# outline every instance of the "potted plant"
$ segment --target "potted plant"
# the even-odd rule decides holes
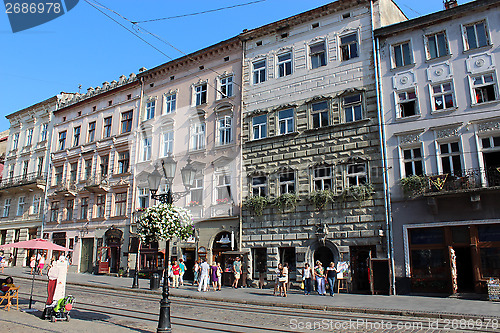
[[[426,176],[413,175],[400,180],[402,188],[404,193],[406,197],[414,198],[424,193],[428,187],[428,180]]]
[[[269,198],[260,196],[249,196],[251,197],[247,197],[243,203],[243,205],[255,215],[257,216],[261,216],[263,212],[263,211],[270,203],[270,202]]]
[[[284,193],[279,196],[273,199],[273,204],[277,207],[279,211],[283,212],[287,210],[292,210],[296,207],[299,200],[299,196],[297,194],[293,193]]]
[[[224,199],[217,199],[216,202],[218,204],[227,204],[231,201],[227,198],[222,198]]]
[[[350,198],[356,200],[360,203],[370,198],[373,194],[375,192],[372,184],[370,183],[364,183],[366,184],[362,184],[348,187],[342,192],[342,196],[341,196],[344,201]]]
[[[328,203],[334,202],[336,198],[335,194],[330,190],[321,190],[319,191],[315,191],[311,192],[308,198],[308,199],[318,210],[322,210],[326,205]]]
[[[190,201],[188,204],[189,207],[193,207],[198,206],[201,204],[197,201]]]

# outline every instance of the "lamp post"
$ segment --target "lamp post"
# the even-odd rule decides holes
[[[190,189],[193,185],[194,179],[196,174],[196,170],[192,164],[190,158],[188,158],[187,163],[181,170],[182,181],[186,191],[173,193],[171,189],[175,175],[177,163],[170,154],[169,156],[161,161],[163,172],[163,176],[159,171],[157,165],[152,173],[148,174],[148,182],[151,198],[159,201],[164,204],[173,204],[174,201],[188,194]],[[167,332],[171,332],[170,307],[168,280],[169,241],[169,239],[166,242],[163,279],[162,298],[160,302],[160,312],[157,333]],[[166,193],[161,193],[157,194],[159,187],[163,177],[165,178],[167,184],[168,190]]]

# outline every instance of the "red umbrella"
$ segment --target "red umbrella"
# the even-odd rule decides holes
[[[33,239],[31,240],[23,241],[2,245],[0,245],[0,249],[13,248],[35,249],[44,250],[67,251],[74,251],[70,249],[53,243],[47,240],[41,239]]]

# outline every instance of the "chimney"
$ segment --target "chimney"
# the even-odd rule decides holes
[[[452,8],[457,7],[458,5],[457,0],[444,0],[444,6],[446,10]]]

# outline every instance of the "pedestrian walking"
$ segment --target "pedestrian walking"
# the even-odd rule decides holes
[[[259,288],[262,289],[264,287],[265,283],[265,279],[266,267],[264,265],[260,265],[259,270]]]
[[[334,262],[331,262],[329,266],[326,270],[326,275],[329,286],[330,296],[334,297],[335,282],[336,280],[337,270],[335,266]]]
[[[315,277],[317,284],[317,290],[319,295],[326,295],[325,284],[326,286],[325,276],[325,272],[321,262],[318,260],[315,267],[314,272]]]
[[[167,272],[167,282],[169,287],[171,286],[173,278],[172,265],[170,260],[168,261]],[[162,275],[163,277],[163,274]]]
[[[232,285],[236,290],[238,288],[238,284],[241,274],[241,263],[239,255],[233,263],[233,267],[232,268],[234,276],[234,281]]]
[[[221,266],[220,265],[219,261],[217,264],[217,269],[216,273],[217,277],[217,290],[221,291],[222,275],[223,271]]]
[[[305,268],[304,266],[302,277],[303,275],[304,285],[304,294],[309,296],[312,290],[312,278],[314,274],[309,264],[310,263],[305,263]]]
[[[35,254],[33,254],[30,259],[30,274],[33,274],[36,269],[36,258]]]
[[[218,281],[217,270],[217,266],[215,262],[214,263],[213,261],[212,266],[210,266],[210,277],[212,285],[214,291],[217,291]]]
[[[180,267],[176,260],[174,260],[172,266],[172,270],[173,278],[172,287],[174,288],[178,288],[179,286],[180,268]]]
[[[281,297],[285,297],[287,296],[286,291],[286,286],[287,276],[285,275],[285,271],[284,266],[280,264],[279,266],[278,275],[278,282],[279,296]]]
[[[273,296],[275,296],[277,291],[279,288],[279,278],[283,267],[281,263],[278,263],[278,265],[275,271],[276,276],[275,279],[275,283],[274,287]]]
[[[203,289],[204,292],[208,291],[207,290],[209,277],[209,273],[210,267],[206,260],[207,259],[203,259],[203,263],[200,266],[200,282],[198,286],[198,291],[200,291]]]
[[[180,286],[184,286],[184,283],[183,278],[186,268],[185,263],[184,265],[184,261],[181,257],[179,260],[179,266],[180,270],[179,279]]]
[[[200,267],[198,261],[195,261],[193,268],[194,275],[193,284],[192,284],[193,286],[199,284],[199,273]]]
[[[41,276],[43,272],[43,268],[45,264],[45,255],[41,255],[41,257],[38,264],[39,272],[39,273]]]
[[[283,268],[283,277],[287,278],[286,279],[284,282],[285,296],[286,298],[286,291],[288,291],[289,285],[289,268],[288,263],[284,263]]]

